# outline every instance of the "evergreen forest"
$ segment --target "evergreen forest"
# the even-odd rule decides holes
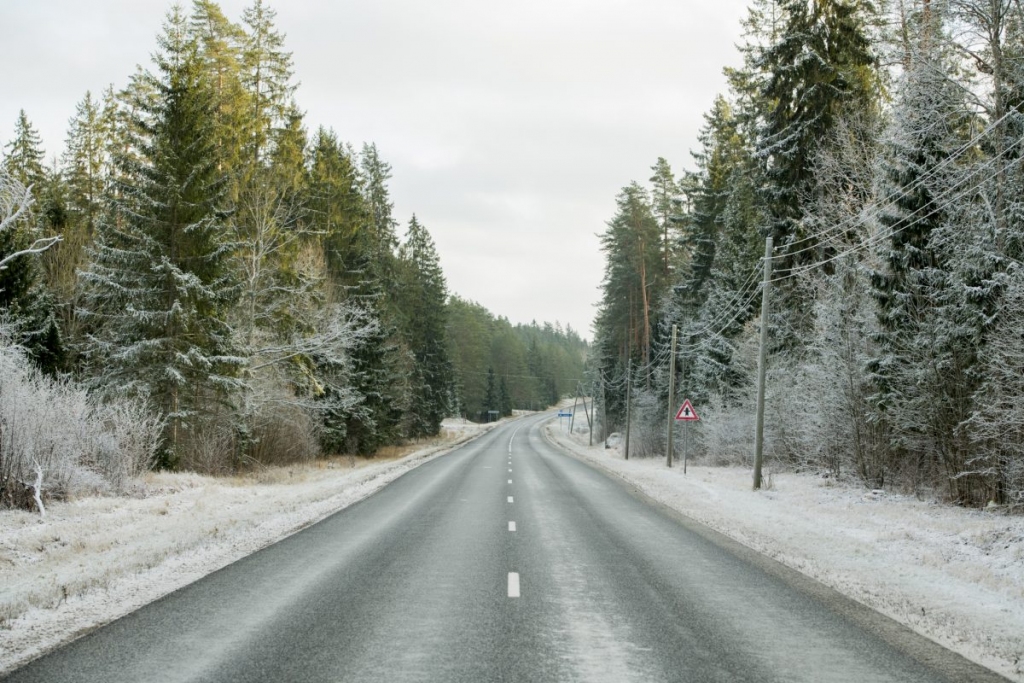
[[[765,452],[771,467],[794,468],[927,495],[964,506],[1024,503],[1024,148],[1024,5],[1013,0],[751,0],[735,67],[726,70],[728,89],[710,104],[693,157],[678,176],[666,159],[657,159],[648,180],[625,185],[601,238],[606,264],[591,359],[594,387],[603,387],[606,430],[625,430],[627,395],[631,394],[633,454],[664,456],[668,439],[667,414],[688,396],[703,420],[690,433],[691,452],[712,462],[752,462],[763,292],[767,289]],[[675,406],[667,406],[670,378],[675,380]],[[671,342],[673,326],[679,332],[674,360]]]
[[[148,466],[219,473],[334,454],[372,454],[382,447],[435,435],[448,415],[488,419],[520,409],[542,409],[577,388],[589,346],[573,329],[549,324],[516,325],[450,293],[430,231],[415,215],[400,223],[389,191],[391,168],[373,142],[354,147],[329,127],[309,128],[299,104],[292,60],[269,4],[255,0],[235,22],[213,0],[198,0],[167,12],[151,64],[138,68],[126,84],[83,95],[69,122],[64,149],[47,151],[24,110],[3,145],[0,178],[0,504],[27,505],[23,483],[45,480],[46,495],[59,496],[80,479],[102,477],[113,488]]]

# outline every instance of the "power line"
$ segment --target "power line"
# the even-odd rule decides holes
[[[973,149],[981,140],[1015,112],[1011,111],[1001,117],[983,130],[934,167],[929,169],[912,184],[896,194],[883,200],[888,205],[892,205],[897,201],[906,197],[921,187],[941,170]],[[845,229],[856,226],[862,219],[858,216],[848,218],[836,225],[801,239],[797,243],[829,236],[840,236]],[[776,261],[792,257],[818,248],[818,244],[813,244],[795,251],[785,251],[771,257]]]
[[[786,275],[773,279],[773,283],[779,282],[793,278],[849,255],[866,249],[882,241],[898,234],[930,218],[937,213],[944,210],[945,206],[974,193],[977,187],[973,184],[947,201],[941,206],[935,204],[939,201],[946,199],[954,189],[968,183],[978,170],[993,162],[989,161],[978,167],[926,205],[916,210],[900,221],[902,225],[897,229],[886,231],[881,231],[854,246],[831,257],[805,266],[801,266],[789,270]],[[1005,164],[999,171],[1007,171],[1014,165],[1023,161],[1024,157],[1018,157]],[[912,221],[904,221],[927,208],[928,212]],[[985,179],[994,177],[994,174]]]

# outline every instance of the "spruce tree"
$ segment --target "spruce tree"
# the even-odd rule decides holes
[[[194,43],[188,41],[185,20],[178,8],[169,14],[156,59],[157,75],[148,78],[157,97],[140,101],[127,130],[127,148],[116,157],[118,186],[100,231],[92,265],[83,277],[89,294],[87,309],[97,327],[89,350],[96,384],[105,391],[146,395],[167,419],[165,466],[175,465],[190,432],[195,430],[210,407],[230,399],[235,387],[239,359],[233,355],[226,313],[236,293],[228,267],[230,254],[223,226],[226,183],[218,168],[214,94]]]
[[[101,202],[107,159],[107,132],[100,104],[94,100],[90,92],[86,92],[84,98],[77,106],[75,116],[70,120],[65,152],[62,158],[62,171],[70,193],[69,201],[73,224],[80,226],[88,238],[94,235]]]
[[[785,0],[779,3],[784,14],[782,30],[776,41],[761,54],[758,66],[766,75],[759,96],[770,105],[757,145],[759,155],[767,161],[767,182],[763,191],[770,213],[769,233],[780,252],[801,251],[796,262],[809,263],[821,255],[806,249],[817,245],[817,239],[806,231],[801,222],[804,216],[803,199],[811,191],[813,161],[819,145],[828,138],[838,117],[849,111],[874,108],[877,97],[875,62],[867,30],[867,17],[875,11],[872,2],[844,0]],[[779,270],[791,267],[795,261],[787,256],[779,265]]]
[[[0,260],[32,245],[37,238],[56,236],[53,225],[62,226],[66,221],[66,205],[63,186],[56,174],[48,174],[42,163],[44,155],[38,134],[22,109],[15,125],[14,137],[6,146],[2,166],[5,173],[29,190],[34,200],[23,220],[0,234]],[[43,286],[40,259],[26,254],[9,262],[0,271],[0,309],[15,326],[18,342],[23,346],[40,369],[51,374],[64,369],[63,343],[53,312],[53,300]]]
[[[512,399],[506,379],[503,375],[499,381],[498,398],[498,402],[500,414],[503,416],[510,416],[513,410]]]
[[[485,419],[490,420],[489,412],[499,412],[500,401],[495,373],[492,366],[487,368],[486,388],[483,405],[483,410],[488,413]]]
[[[15,125],[14,135],[10,142],[5,146],[3,165],[7,172],[27,187],[36,188],[44,182],[46,174],[43,165],[44,154],[41,144],[41,139],[38,132],[29,121],[24,110],[21,109]]]
[[[411,402],[408,418],[408,435],[412,437],[433,436],[439,432],[441,421],[449,413],[453,376],[446,339],[447,317],[447,286],[433,240],[426,228],[413,216],[409,224],[405,240],[400,249],[400,292],[401,329],[414,359],[413,375],[411,383]]]
[[[880,417],[890,424],[898,457],[909,461],[901,464],[914,472],[917,481],[940,474],[949,482],[951,499],[965,503],[971,502],[971,478],[962,476],[969,449],[962,426],[972,413],[971,396],[978,386],[975,372],[982,310],[973,302],[956,265],[964,245],[952,248],[949,232],[960,209],[949,203],[949,189],[958,186],[958,171],[952,157],[966,139],[970,126],[963,91],[945,76],[951,70],[939,38],[942,27],[942,15],[933,10],[919,28],[920,49],[902,83],[882,158],[879,193],[886,203],[880,219],[888,237],[880,251],[883,266],[871,275],[878,307],[880,357],[871,365],[877,388],[876,401]]]
[[[391,166],[382,159],[375,144],[363,144],[360,160],[360,169],[362,177],[364,202],[368,212],[368,230],[366,234],[367,245],[374,271],[372,276],[381,281],[385,293],[391,291],[395,276],[395,254],[398,244],[396,232],[398,223],[393,217],[393,204],[387,184],[391,177]]]

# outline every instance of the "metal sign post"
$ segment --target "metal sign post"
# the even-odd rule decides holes
[[[700,419],[688,398],[684,400],[674,419],[684,422],[683,437],[683,472],[686,473],[687,467],[688,423],[701,420]]]

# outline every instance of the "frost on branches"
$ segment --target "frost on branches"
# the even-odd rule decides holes
[[[36,507],[43,514],[42,498],[61,498],[88,493],[122,493],[150,465],[158,446],[162,423],[137,402],[122,399],[101,403],[68,378],[52,379],[35,368],[22,349],[12,344],[6,327],[0,330],[0,507]]]

